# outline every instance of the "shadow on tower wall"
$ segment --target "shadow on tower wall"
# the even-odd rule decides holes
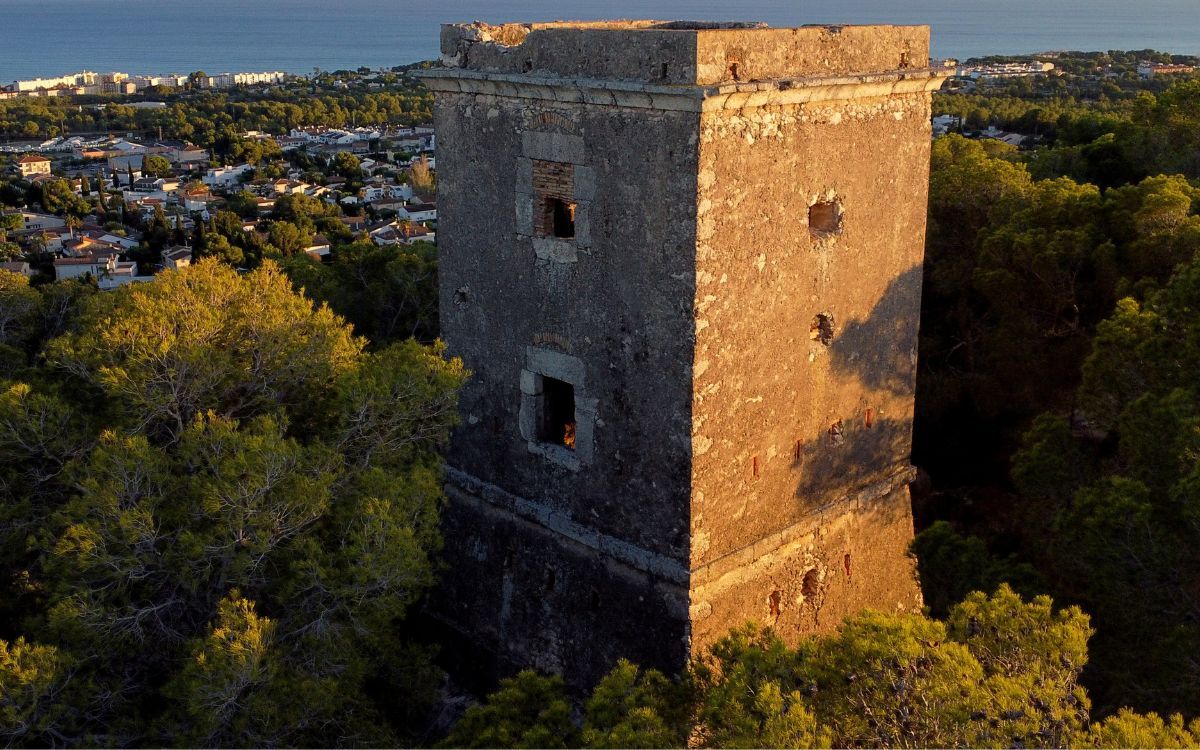
[[[805,503],[819,504],[879,480],[907,467],[910,463],[912,424],[909,416],[915,388],[922,268],[917,264],[891,281],[867,317],[838,323],[829,350],[833,375],[839,385],[861,391],[867,396],[864,407],[852,414],[845,414],[821,432],[804,439],[792,465],[801,471],[796,493]]]
[[[898,397],[912,399],[914,394],[923,268],[917,264],[893,279],[865,319],[847,321],[839,327],[831,347],[832,364],[839,377],[852,377],[867,388],[886,391]]]

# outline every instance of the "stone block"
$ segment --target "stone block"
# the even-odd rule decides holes
[[[535,132],[525,132],[522,139],[523,149],[523,156],[532,159],[575,164],[584,164],[586,151],[584,139],[578,136],[555,133]]]
[[[573,241],[576,246],[580,248],[591,248],[593,243],[591,228],[591,204],[587,202],[581,202],[576,205],[574,221],[574,228],[575,236]]]
[[[585,366],[579,358],[552,350],[535,347],[526,347],[526,354],[527,368],[544,376],[548,376],[571,384],[577,389],[582,389],[586,387],[585,379]]]
[[[519,194],[533,194],[533,159],[519,157],[516,159],[515,174],[515,191]]]
[[[568,240],[546,237],[534,237],[532,241],[536,259],[558,263],[575,263],[578,258],[576,243]]]
[[[595,170],[591,167],[585,166],[576,166],[574,173],[574,197],[576,201],[591,201],[595,198],[596,180]]]
[[[533,234],[534,230],[534,221],[533,198],[531,194],[518,193],[515,198],[515,229],[518,234],[529,236]]]
[[[574,472],[582,470],[582,463],[577,452],[558,445],[533,441],[529,441],[528,450],[532,453],[539,455],[553,463]]]
[[[520,378],[520,387],[523,394],[535,396],[540,395],[543,391],[542,375],[526,370],[522,370]]]
[[[538,436],[538,423],[540,419],[540,395],[522,394],[518,418],[518,426],[521,437],[528,441],[536,441]]]

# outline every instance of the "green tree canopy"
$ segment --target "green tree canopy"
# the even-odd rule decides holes
[[[358,158],[353,154],[346,152],[338,152],[334,158],[333,163],[333,167],[337,174],[339,174],[349,180],[356,180],[362,177],[362,172]]]
[[[418,242],[411,245],[378,246],[368,240],[336,247],[330,263],[322,263],[305,256],[289,259],[284,265],[294,284],[315,301],[327,303],[350,321],[357,332],[380,343],[411,337],[426,341],[436,338],[438,300],[436,247],[429,243]]]
[[[142,170],[141,170],[144,175],[152,177],[164,177],[170,175],[171,171],[171,167],[170,163],[165,157],[155,154],[148,155],[143,159]]]
[[[314,229],[316,220],[325,217],[335,217],[341,214],[340,207],[300,193],[283,195],[276,200],[272,213],[272,218],[292,223],[303,231],[311,233]]]
[[[44,183],[41,187],[41,201],[44,209],[48,212],[66,216],[81,217],[88,215],[91,211],[91,204],[76,194],[66,180],[60,179],[53,179]]]
[[[1200,454],[1200,387],[1194,375],[1200,367],[1200,350],[1195,333],[1200,327],[1200,260],[1191,260],[1167,285],[1143,302],[1130,298],[1120,301],[1114,314],[1100,325],[1086,363],[1073,421],[1053,413],[1042,416],[1026,436],[1024,448],[1017,456],[1013,474],[1030,507],[1036,509],[1043,568],[1055,571],[1054,584],[1091,608],[1103,624],[1097,644],[1115,660],[1104,683],[1107,690],[1124,692],[1134,685],[1145,702],[1158,709],[1200,708],[1199,671],[1192,661],[1177,656],[1200,648],[1200,630],[1192,614],[1200,611],[1195,585],[1200,562],[1200,473],[1195,457]]]
[[[212,258],[146,283],[80,299],[74,324],[45,347],[45,362],[0,392],[0,559],[4,572],[0,627],[37,634],[36,646],[15,640],[0,661],[0,684],[12,685],[15,703],[0,699],[0,711],[17,718],[21,744],[51,744],[88,737],[101,744],[264,745],[396,744],[435,686],[429,652],[405,640],[402,625],[407,610],[432,581],[442,489],[436,447],[453,421],[462,365],[409,340],[367,354],[341,318],[296,294],[273,263],[243,276]]]
[[[275,221],[270,223],[267,233],[270,244],[285,256],[291,256],[302,252],[311,240],[311,235],[290,222],[284,221]]]

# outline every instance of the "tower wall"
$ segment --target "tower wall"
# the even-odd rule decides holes
[[[439,96],[435,117],[439,148],[439,250],[441,329],[451,354],[462,358],[473,374],[459,396],[464,423],[454,434],[447,463],[519,496],[541,501],[547,512],[578,520],[593,529],[686,564],[688,553],[691,377],[694,280],[697,117],[691,113],[561,103],[487,94]],[[563,379],[575,379],[577,407],[590,413],[590,432],[573,453],[539,454],[521,415],[529,384],[522,374],[542,369]],[[571,166],[577,208],[575,238],[569,241],[536,236],[533,175],[536,162]]]
[[[450,502],[444,520],[447,571],[434,608],[445,620],[508,661],[594,679],[623,657],[677,671],[686,658],[690,475],[691,336],[694,281],[697,116],[693,113],[560,102],[544,98],[545,92],[502,87],[439,96],[434,120],[439,140],[439,265],[442,331],[451,355],[460,356],[473,373],[459,396],[463,423],[455,430],[448,457]],[[578,419],[574,451],[537,440],[538,377],[571,382]],[[545,237],[537,190],[547,186],[576,203],[573,239]]]
[[[927,93],[892,94],[865,83],[825,94],[833,99],[714,110],[702,115],[698,206],[697,336],[695,361],[692,569],[711,567],[707,583],[693,582],[693,605],[699,613],[694,646],[698,648],[751,616],[791,636],[834,626],[847,614],[867,606],[886,609],[920,607],[920,597],[906,547],[913,536],[908,483],[930,146],[929,98]],[[810,210],[827,205],[837,214],[831,230],[810,226]],[[734,599],[719,582],[723,577],[739,581]],[[750,564],[737,558],[747,549],[757,550]]]
[[[461,394],[462,423],[451,439],[444,527],[448,568],[432,609],[445,622],[509,661],[564,673],[579,685],[596,680],[621,656],[673,671],[730,628],[757,619],[793,637],[832,625],[862,607],[904,608],[920,604],[907,544],[913,535],[907,483],[929,145],[929,94],[942,74],[925,68],[929,31],[923,27],[814,27],[770,30],[750,24],[619,23],[446,26],[442,53],[450,68],[428,72],[439,139],[441,329],[450,349],[474,372]],[[569,399],[574,419],[565,433],[561,408]],[[811,322],[817,313],[830,317],[812,339]]]

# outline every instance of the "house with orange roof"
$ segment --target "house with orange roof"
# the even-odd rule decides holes
[[[50,174],[51,170],[51,159],[37,154],[27,154],[17,162],[18,168],[22,177],[29,177],[40,174]]]

